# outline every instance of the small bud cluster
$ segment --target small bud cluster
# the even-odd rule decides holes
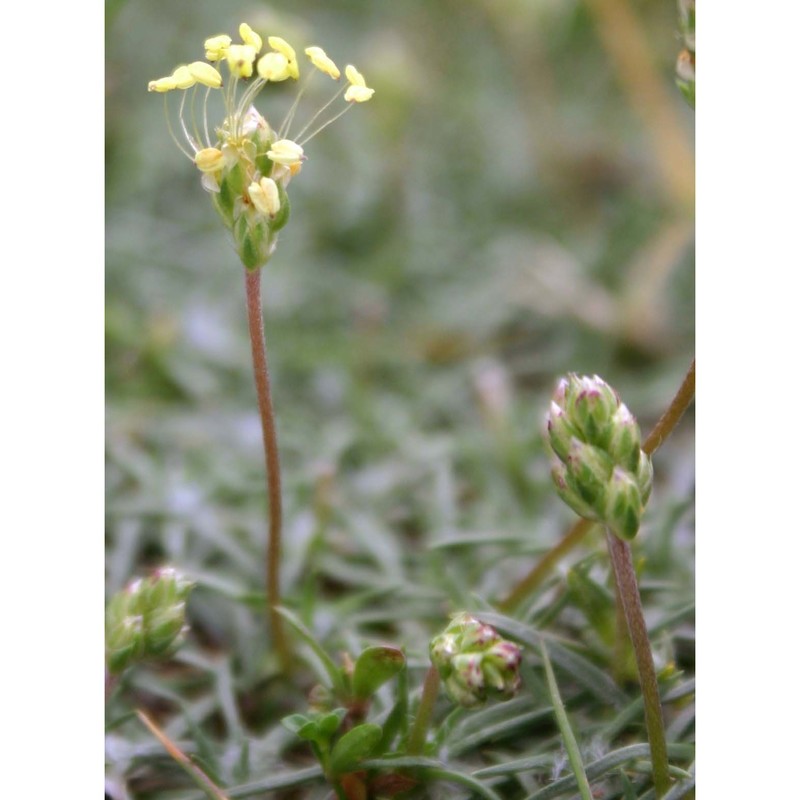
[[[447,628],[430,642],[430,658],[440,675],[448,695],[452,701],[465,707],[472,707],[485,703],[490,693],[495,693],[506,699],[514,695],[520,686],[519,666],[521,662],[521,651],[517,645],[501,637],[494,628],[465,613],[454,616]]]
[[[137,579],[112,597],[106,609],[106,661],[110,675],[118,675],[135,662],[163,658],[173,653],[182,642],[188,629],[185,619],[185,602],[194,584],[182,577],[173,568],[162,568],[146,579]]]
[[[547,422],[549,442],[558,460],[553,467],[552,474],[559,496],[580,516],[606,524],[618,537],[630,540],[637,533],[652,486],[652,462],[641,449],[640,431],[636,420],[613,389],[600,378],[570,374],[559,382],[551,404]]]
[[[277,232],[288,222],[289,206],[286,188],[291,178],[299,172],[305,157],[303,145],[353,105],[370,100],[375,90],[368,87],[362,74],[351,64],[344,69],[348,84],[326,103],[292,139],[288,137],[299,99],[305,88],[301,88],[283,124],[275,132],[252,103],[266,84],[300,79],[300,69],[294,48],[280,36],[265,37],[269,50],[261,55],[264,39],[245,22],[239,26],[240,44],[226,34],[213,35],[204,42],[206,60],[177,67],[172,74],[149,82],[148,91],[163,93],[206,87],[202,118],[195,118],[197,105],[193,94],[186,116],[186,94],[181,98],[178,115],[180,126],[189,150],[175,138],[176,144],[195,164],[202,174],[202,185],[211,195],[216,209],[227,228],[232,232],[237,251],[245,267],[252,270],[265,265],[275,249]],[[319,46],[310,46],[304,50],[315,70],[339,81],[341,71]],[[209,97],[212,90],[219,90],[224,106],[224,117],[211,136],[207,115]],[[307,133],[318,118],[343,93],[347,107]],[[225,82],[218,66],[224,61],[230,78]]]

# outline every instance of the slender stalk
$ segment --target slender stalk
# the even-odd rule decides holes
[[[563,742],[574,773],[582,800],[593,800],[592,792],[587,777],[577,740],[570,724],[558,687],[554,673],[544,641],[541,639],[541,653],[555,716],[561,733]]]
[[[290,652],[282,617],[276,609],[281,605],[280,576],[282,513],[281,492],[281,478],[275,418],[271,396],[263,322],[260,280],[261,270],[245,270],[248,323],[251,345],[252,359],[262,433],[266,470],[266,480],[268,499],[268,540],[266,566],[267,611],[273,642],[283,671],[287,673],[290,665]]]
[[[656,424],[644,442],[642,448],[646,454],[651,455],[655,452],[672,432],[694,399],[695,389],[695,359],[693,359],[685,377],[670,405]]]
[[[514,609],[538,587],[547,576],[555,565],[580,542],[595,524],[591,521],[581,517],[571,528],[568,532],[556,545],[543,555],[526,577],[515,586],[507,597],[498,604],[502,610],[509,611]]]
[[[422,694],[415,721],[408,742],[408,755],[420,755],[423,751],[439,687],[440,679],[437,669],[431,664],[425,678]]]
[[[666,739],[656,674],[630,548],[628,543],[607,531],[607,541],[616,581],[635,655],[644,705],[644,712],[653,769],[653,779],[657,797],[661,797],[668,791],[670,784]]]
[[[558,562],[579,544],[592,527],[593,522],[582,519],[575,523],[565,536],[545,554],[533,568],[498,605],[503,611],[512,611],[539,586]],[[643,443],[642,448],[646,454],[652,455],[670,435],[694,399],[695,387],[695,360],[693,359],[686,375],[671,403]]]

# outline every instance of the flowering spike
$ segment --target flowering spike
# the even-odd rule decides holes
[[[436,668],[452,701],[465,707],[474,707],[486,701],[491,691],[497,693],[504,699],[508,699],[518,690],[520,682],[519,669],[521,661],[521,651],[517,645],[502,638],[494,628],[465,613],[454,616],[445,630],[430,642],[430,659]]]
[[[287,59],[290,76],[295,79],[299,79],[299,69],[296,58],[296,53],[293,47],[280,37],[274,36],[269,36],[268,41],[269,45],[276,51],[283,55]]]
[[[256,54],[261,50],[263,43],[262,38],[246,23],[241,23],[239,30],[240,35],[244,44],[252,46],[254,49]]]
[[[279,130],[271,127],[254,105],[255,99],[268,83],[300,77],[295,49],[285,40],[276,36],[267,37],[271,51],[259,55],[265,42],[246,22],[238,26],[242,42],[235,45],[227,34],[218,34],[204,40],[206,59],[177,67],[171,75],[150,82],[147,90],[160,93],[200,85],[210,88],[222,88],[223,80],[218,62],[225,60],[234,79],[220,95],[225,115],[214,125],[206,118],[210,107],[203,101],[201,119],[196,118],[197,106],[182,99],[179,108],[180,128],[189,147],[176,142],[185,155],[193,160],[201,175],[201,182],[225,226],[231,231],[238,254],[248,270],[263,267],[274,252],[278,232],[288,221],[291,209],[286,186],[299,172],[305,159],[303,145],[348,109],[342,109],[327,120],[317,121],[336,98],[325,103],[293,137],[289,139],[298,101],[305,91],[299,88],[296,98]],[[320,47],[312,46],[305,51],[314,66],[334,78],[339,78],[339,70]],[[350,67],[352,100],[363,102],[372,92],[354,67]],[[257,80],[250,80],[257,70]]]
[[[558,460],[551,471],[558,495],[577,513],[585,518],[602,522],[623,539],[631,539],[637,532],[652,485],[652,465],[650,459],[641,449],[641,436],[636,420],[614,390],[600,378],[571,374],[559,382],[552,400],[547,422],[549,443]]]
[[[305,49],[305,52],[315,67],[332,78],[338,80],[341,74],[339,69],[336,65],[327,55],[323,49],[317,46],[312,46]]]
[[[173,568],[158,569],[148,580],[137,579],[112,597],[106,610],[106,658],[109,674],[117,675],[134,662],[166,657],[171,654],[181,643],[188,629],[185,620],[185,604],[193,584],[180,576]]]

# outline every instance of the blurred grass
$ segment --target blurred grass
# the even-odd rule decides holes
[[[263,771],[287,739],[271,729],[280,714],[303,709],[302,692],[268,681],[270,656],[258,604],[244,602],[260,592],[264,543],[262,455],[249,358],[241,268],[191,165],[177,152],[166,131],[161,98],[147,93],[147,82],[198,56],[206,35],[235,30],[242,19],[296,42],[319,43],[338,62],[357,64],[377,94],[307,146],[308,161],[292,188],[293,216],[263,277],[266,320],[284,471],[287,514],[285,570],[289,599],[321,636],[348,647],[370,638],[402,644],[417,658],[450,610],[503,594],[572,521],[551,490],[540,428],[554,379],[566,370],[597,372],[616,387],[647,430],[669,401],[692,357],[694,328],[691,114],[673,84],[678,14],[672,2],[516,0],[248,3],[120,1],[107,3],[107,587],[114,592],[130,576],[166,559],[203,579],[192,605],[194,648],[218,668],[230,655],[242,728],[263,735],[248,758]],[[691,672],[693,444],[689,417],[656,458],[656,490],[638,548],[648,563],[643,592],[655,620],[673,618],[656,650]],[[203,678],[195,717],[216,738],[228,736],[222,759],[229,769],[238,740]],[[155,698],[198,677],[180,668],[130,689],[149,710],[176,710],[176,701]],[[122,757],[111,771],[138,796],[154,797],[147,771]],[[564,591],[563,576],[555,576],[526,612],[537,620]],[[548,617],[579,640],[587,621],[569,603]],[[258,106],[270,118],[268,92]],[[143,737],[122,727],[131,743]]]

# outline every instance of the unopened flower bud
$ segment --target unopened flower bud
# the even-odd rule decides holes
[[[652,465],[649,458],[641,449],[641,434],[636,420],[614,390],[600,378],[571,374],[558,382],[547,419],[548,439],[558,461],[551,472],[559,496],[577,513],[585,518],[602,522],[621,538],[630,539],[636,534],[652,484]]]
[[[109,673],[118,674],[133,663],[168,656],[180,645],[188,628],[185,619],[185,602],[193,584],[179,575],[174,569],[164,568],[153,573],[149,579],[132,581],[127,587],[113,596],[106,609],[106,659]]]
[[[481,705],[493,692],[505,698],[512,696],[520,686],[519,667],[521,660],[520,648],[515,644],[502,638],[496,630],[468,614],[463,613],[455,616],[443,633],[433,639],[430,644],[430,655],[432,663],[438,670],[446,691],[453,702],[466,707]]]

